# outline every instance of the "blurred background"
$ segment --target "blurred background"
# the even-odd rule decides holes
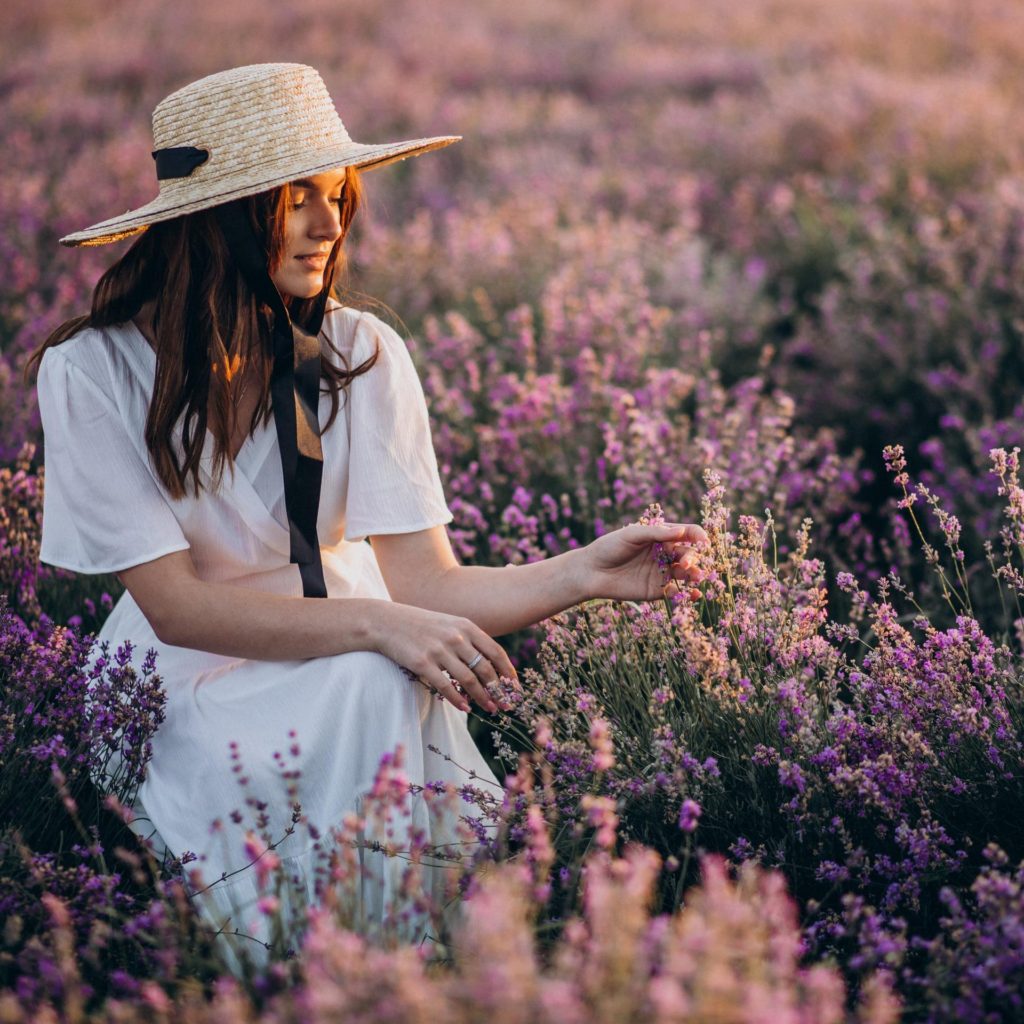
[[[785,535],[811,515],[819,551],[835,566],[877,577],[908,543],[880,457],[883,444],[903,443],[913,470],[962,516],[970,565],[999,524],[987,450],[1020,443],[1024,271],[1024,6],[1012,0],[754,0],[721,6],[688,0],[497,0],[177,1],[15,0],[0,12],[0,456],[6,466],[4,588],[26,608],[47,580],[29,564],[36,507],[29,482],[42,454],[33,388],[20,380],[25,358],[64,319],[86,311],[97,275],[124,246],[68,251],[57,238],[155,196],[149,116],[161,97],[204,74],[245,63],[298,60],[319,69],[353,138],[369,142],[452,133],[466,137],[456,146],[366,175],[369,199],[350,241],[352,294],[385,302],[409,340],[427,389],[459,556],[487,564],[545,556],[629,520],[657,499],[669,518],[696,519],[707,466],[724,473],[737,510],[774,513]],[[65,604],[75,589],[64,580],[50,615],[89,614]]]

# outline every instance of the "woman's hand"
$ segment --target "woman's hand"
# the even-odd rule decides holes
[[[692,586],[702,578],[696,563],[696,548],[707,544],[708,538],[704,530],[696,524],[666,523],[652,526],[635,523],[605,534],[581,550],[586,559],[584,571],[585,586],[589,597],[639,601],[652,600],[684,592],[693,600],[700,598],[700,591]],[[658,543],[662,547],[667,565],[665,569],[660,565],[655,547]]]
[[[492,713],[498,710],[498,705],[488,692],[487,687],[498,683],[499,676],[509,679],[514,689],[519,689],[518,676],[503,648],[469,619],[388,601],[377,618],[376,634],[373,638],[374,649],[406,669],[461,710],[469,712],[469,703],[457,687],[456,683],[480,706]],[[471,670],[468,663],[475,659],[478,652],[483,655]]]

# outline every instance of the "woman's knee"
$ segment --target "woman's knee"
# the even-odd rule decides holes
[[[337,690],[344,691],[347,697],[372,706],[390,707],[397,701],[412,703],[424,685],[407,675],[406,671],[385,656],[375,652],[357,651],[334,656],[329,673],[330,685]]]

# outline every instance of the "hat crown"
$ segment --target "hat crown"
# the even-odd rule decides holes
[[[297,151],[312,155],[352,142],[323,81],[316,69],[302,64],[277,63],[242,66],[206,76],[170,94],[155,107],[152,121],[155,150],[192,145],[209,152],[209,158],[185,179],[166,179],[160,182],[160,194],[204,182],[213,182],[258,167],[272,172],[275,165],[293,158]]]
[[[435,136],[372,144],[352,141],[318,72],[302,64],[275,63],[243,66],[208,75],[168,95],[155,108],[152,121],[159,195],[148,203],[61,238],[62,245],[103,245],[138,233],[153,224],[268,190],[295,180],[344,167],[371,170],[461,141],[462,136]]]

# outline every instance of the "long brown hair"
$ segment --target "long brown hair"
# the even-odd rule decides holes
[[[241,375],[232,372],[243,360],[256,365],[261,395],[248,428],[250,434],[272,415],[269,386],[272,367],[269,309],[255,299],[233,263],[213,210],[205,210],[151,225],[99,279],[93,293],[90,313],[70,319],[58,327],[30,357],[24,371],[26,384],[47,348],[63,343],[84,327],[103,327],[127,322],[150,300],[154,300],[153,327],[156,344],[156,376],[145,428],[145,440],[158,476],[174,499],[185,497],[190,474],[196,497],[200,490],[199,466],[207,428],[215,439],[213,473],[218,486],[226,465],[234,467],[229,444],[237,423],[237,392]],[[245,199],[246,211],[267,254],[268,270],[273,274],[285,256],[285,223],[292,194],[287,184]],[[364,196],[359,172],[349,167],[339,206],[341,230],[324,268],[324,289],[331,295],[336,274],[346,263],[343,244]],[[324,350],[325,342],[345,366],[344,355],[321,333],[321,379],[331,397],[331,413],[324,431],[332,425],[339,410],[339,395],[355,377],[369,370],[376,363],[378,352],[350,371],[335,364]],[[303,299],[283,296],[292,320],[304,328],[318,297]],[[172,430],[183,414],[181,464],[171,442]]]

